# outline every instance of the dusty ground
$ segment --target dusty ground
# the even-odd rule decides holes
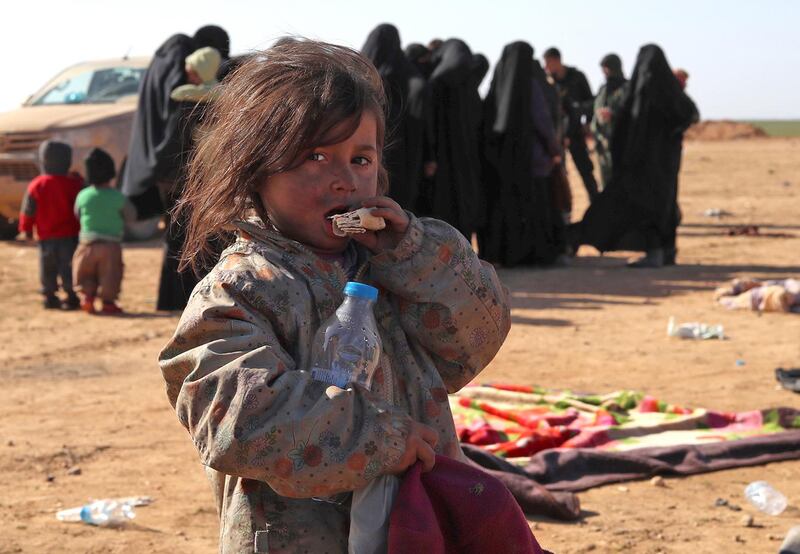
[[[681,201],[685,218],[680,233],[680,266],[659,270],[627,270],[620,255],[601,257],[586,247],[572,268],[503,271],[501,275],[513,292],[514,326],[502,351],[480,378],[601,392],[622,388],[640,389],[675,403],[733,410],[800,404],[800,397],[775,387],[773,367],[800,365],[800,316],[727,312],[713,304],[711,292],[718,282],[744,275],[775,277],[800,273],[800,139],[763,139],[728,142],[688,143],[685,153]],[[158,552],[207,553],[216,552],[217,516],[196,453],[167,403],[155,356],[176,325],[177,317],[153,312],[160,256],[158,243],[130,246],[124,251],[127,271],[122,302],[129,311],[128,317],[108,318],[42,311],[37,293],[37,260],[35,247],[2,242],[0,278],[5,293],[0,314],[0,380],[4,394],[0,412],[0,552]],[[531,520],[541,544],[556,552],[775,552],[784,533],[800,519],[800,461],[669,480],[666,489],[639,482],[596,489],[580,494],[586,517],[577,523]],[[134,524],[121,531],[56,522],[55,509],[82,504],[87,498],[151,494],[157,501],[139,510]],[[766,478],[789,496],[791,507],[779,517],[763,516],[745,504],[741,491],[749,481]],[[724,324],[731,340],[720,342],[683,342],[664,336],[668,316]],[[732,224],[759,224],[762,232],[792,236],[728,237],[725,230]],[[723,219],[706,218],[701,212],[714,206],[735,214]],[[577,214],[581,213],[585,195],[572,171]],[[713,506],[718,497],[743,506],[739,512]],[[741,525],[743,514],[755,516],[755,528]]]

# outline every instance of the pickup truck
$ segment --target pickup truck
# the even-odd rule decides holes
[[[0,239],[12,239],[16,234],[20,206],[29,182],[40,173],[37,155],[39,146],[44,140],[55,139],[69,143],[73,149],[73,170],[83,174],[82,160],[91,148],[100,147],[107,151],[114,159],[119,174],[127,156],[131,127],[137,104],[139,84],[149,64],[150,57],[128,57],[81,63],[68,68],[51,79],[37,92],[30,96],[20,108],[0,114]],[[128,238],[147,238],[156,231],[158,221],[138,222],[125,231]]]

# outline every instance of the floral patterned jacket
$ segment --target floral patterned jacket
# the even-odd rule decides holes
[[[358,252],[365,264],[362,281],[378,287],[380,294],[374,309],[384,349],[371,391],[358,386],[345,390],[313,380],[309,372],[312,341],[319,326],[341,305],[346,276],[339,266],[320,259],[302,245],[251,223],[240,223],[239,239],[223,253],[218,264],[196,287],[174,335],[158,357],[169,397],[181,424],[189,431],[214,488],[221,521],[220,551],[224,553],[346,553],[350,503],[339,504],[312,499],[358,489],[396,463],[404,448],[408,425],[412,419],[433,427],[439,432],[438,454],[461,456],[447,395],[462,388],[490,362],[501,346],[511,326],[506,291],[491,265],[479,260],[461,234],[442,221],[412,216],[408,231],[396,249],[370,257],[364,248]]]

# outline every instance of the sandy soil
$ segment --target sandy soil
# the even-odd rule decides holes
[[[738,276],[777,277],[800,273],[800,139],[764,139],[687,144],[681,185],[684,222],[679,234],[679,266],[660,270],[627,270],[622,255],[600,257],[590,248],[584,248],[571,268],[502,271],[502,277],[512,291],[514,326],[504,348],[480,378],[604,393],[619,388],[639,389],[675,403],[733,410],[799,405],[800,397],[775,387],[773,368],[800,364],[800,316],[727,312],[714,304],[710,294],[717,283]],[[153,312],[161,251],[157,241],[125,248],[126,276],[122,301],[129,315],[113,318],[41,310],[37,289],[37,253],[34,246],[0,243],[0,280],[6,293],[0,312],[0,381],[4,394],[0,407],[0,552],[128,552],[215,553],[218,525],[211,495],[191,443],[167,403],[155,356],[177,324],[176,316]],[[800,517],[800,461],[669,480],[665,489],[641,481],[596,489],[580,494],[585,518],[569,524],[543,519],[530,520],[541,543],[555,552],[776,552],[781,537]],[[135,523],[120,531],[56,522],[55,510],[80,504],[91,497],[150,495],[157,501],[139,510]],[[745,504],[741,491],[748,482],[764,477],[789,496],[791,507],[779,517],[764,516]],[[664,336],[670,314],[681,320],[724,324],[730,341],[686,342]],[[733,224],[757,224],[765,237],[729,237],[726,229]],[[573,169],[571,173],[578,215],[585,205],[585,196]],[[716,207],[735,214],[722,219],[704,217],[703,210]],[[713,506],[719,497],[741,506],[741,512]],[[753,528],[740,523],[746,513],[756,518]]]

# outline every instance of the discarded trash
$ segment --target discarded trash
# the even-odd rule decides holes
[[[791,391],[800,393],[800,368],[786,369],[780,367],[775,369],[775,377],[783,388]]]
[[[650,480],[650,484],[657,487],[666,487],[666,484],[662,476],[655,476]]]
[[[719,339],[721,340],[725,338],[723,325],[710,325],[696,322],[677,324],[674,317],[670,317],[667,328],[667,336],[674,337],[705,340],[712,339]]]
[[[711,208],[704,210],[703,215],[707,217],[723,217],[732,216],[733,214],[723,209],[717,208]]]
[[[730,309],[746,309],[761,312],[800,312],[800,280],[791,278],[765,281],[749,278],[737,278],[723,284],[715,290],[714,297],[719,303]]]
[[[787,533],[779,551],[782,554],[800,554],[800,524],[791,528]]]
[[[741,507],[735,504],[731,504],[727,499],[721,498],[717,498],[715,502],[715,507],[725,507],[733,511],[741,511]]]
[[[83,522],[91,525],[112,527],[121,525],[135,517],[134,506],[145,506],[152,503],[152,498],[144,496],[130,497],[96,500],[83,506],[61,510],[56,513],[56,517],[59,521],[68,522]]]
[[[750,503],[761,511],[770,515],[776,516],[783,512],[787,506],[787,498],[780,492],[773,488],[770,484],[765,481],[754,481],[745,488],[744,494]]]
[[[728,236],[745,236],[771,238],[793,238],[796,236],[792,233],[780,232],[761,232],[759,226],[755,225],[738,225],[728,228],[727,233]]]
[[[745,360],[738,359],[737,361],[736,359],[735,365],[738,367],[742,367],[746,365],[746,364]]]

